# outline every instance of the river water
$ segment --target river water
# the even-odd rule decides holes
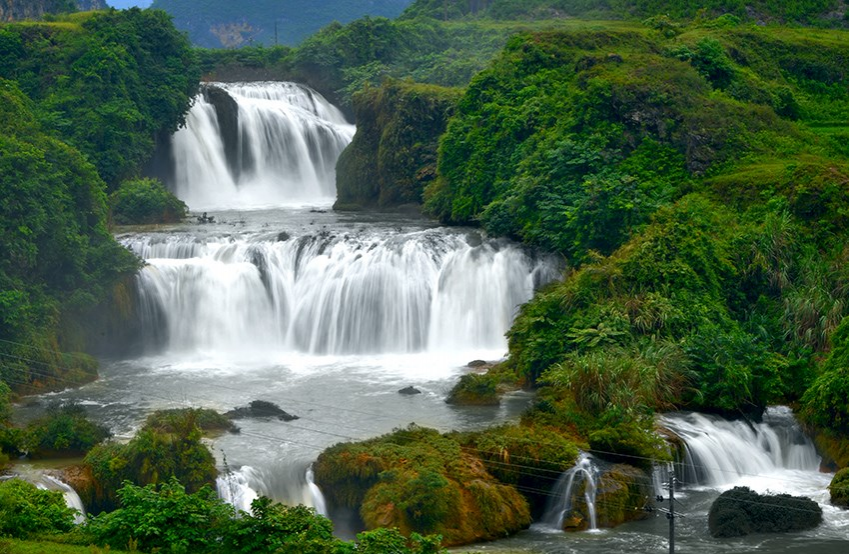
[[[303,503],[324,511],[323,499],[311,479],[310,464],[324,448],[339,442],[373,437],[413,423],[443,430],[469,430],[516,419],[531,399],[528,393],[509,394],[499,407],[454,407],[443,400],[470,360],[500,360],[506,353],[505,333],[519,305],[528,300],[536,287],[559,276],[558,261],[502,240],[487,239],[474,229],[443,228],[420,216],[398,213],[335,213],[329,209],[335,192],[333,165],[354,131],[337,110],[312,91],[291,84],[259,83],[244,85],[217,85],[238,104],[238,126],[224,130],[222,109],[208,93],[198,98],[185,128],[174,136],[171,186],[195,212],[207,211],[214,222],[126,229],[116,238],[148,262],[137,280],[139,332],[127,354],[102,360],[99,380],[81,388],[48,395],[46,399],[78,401],[120,437],[129,437],[154,409],[192,406],[226,411],[258,399],[273,402],[300,419],[288,422],[269,419],[239,419],[240,433],[220,436],[210,442],[224,476],[219,482],[219,494],[244,509],[260,493],[286,503]],[[706,446],[720,458],[693,462],[692,467],[719,467],[724,478],[693,470],[678,494],[677,546],[680,552],[846,552],[849,516],[827,505],[825,488],[832,476],[818,471],[818,458],[797,434],[772,435],[766,428],[751,436],[745,429],[698,415],[669,415],[665,424],[688,436],[695,450],[712,436],[720,446]],[[822,503],[827,522],[815,531],[784,536],[715,541],[707,533],[706,514],[717,493],[741,482],[759,490],[805,494]],[[611,530],[566,534],[540,523],[515,537],[460,551],[491,552],[666,552],[668,521],[661,515]],[[748,466],[728,459],[760,457],[763,452],[784,453],[762,466]],[[768,428],[792,425],[792,415],[780,409]],[[397,391],[413,385],[421,394],[406,396]],[[355,531],[335,522],[343,536]]]

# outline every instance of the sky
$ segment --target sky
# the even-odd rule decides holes
[[[122,9],[128,8],[136,6],[144,8],[149,7],[153,0],[106,0],[106,4],[110,6],[115,8]]]

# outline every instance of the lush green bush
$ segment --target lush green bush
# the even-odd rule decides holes
[[[110,434],[106,428],[90,421],[83,406],[76,404],[54,404],[49,405],[44,416],[29,423],[26,429],[26,449],[31,456],[54,455],[58,453],[67,454],[80,454],[86,452],[107,438]]]
[[[85,463],[90,466],[98,488],[103,493],[94,506],[97,511],[114,507],[118,498],[116,494],[124,481],[141,486],[164,483],[174,477],[192,494],[206,485],[213,485],[217,476],[217,471],[214,458],[202,440],[202,432],[198,425],[198,412],[186,409],[182,414],[151,417],[151,423],[146,425],[126,444],[106,443],[93,448],[85,458]],[[168,425],[159,425],[164,419]]]
[[[109,200],[111,205],[113,221],[118,224],[126,225],[131,224],[170,223],[178,222],[185,218],[188,212],[186,204],[165,188],[163,184],[157,179],[145,178],[123,182],[117,190],[110,194]]]
[[[450,404],[465,405],[498,405],[500,401],[497,378],[493,375],[487,374],[482,374],[470,373],[461,376],[459,382],[451,389],[445,401]]]
[[[41,490],[34,485],[19,479],[0,480],[0,535],[18,538],[26,538],[36,534],[51,534],[67,532],[74,526],[74,510],[67,507],[63,494],[55,491]]]
[[[194,493],[187,493],[185,488],[174,476],[158,485],[151,484],[142,488],[126,482],[118,492],[120,508],[91,519],[86,528],[98,544],[129,550],[139,549],[146,552],[162,550],[177,553],[212,552],[218,551],[220,541],[228,528],[233,512],[232,507],[219,499],[212,488],[203,487]]]
[[[806,421],[814,425],[824,428],[842,432],[849,430],[849,406],[846,401],[849,396],[849,318],[843,320],[831,338],[833,347],[822,367],[822,372],[803,396],[800,416]]]

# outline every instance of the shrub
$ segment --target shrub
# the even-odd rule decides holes
[[[48,454],[62,453],[77,454],[86,452],[107,438],[110,434],[106,428],[90,421],[87,417],[84,406],[72,403],[61,405],[54,403],[48,406],[46,415],[28,424],[26,430],[25,443],[30,454],[36,456]]]
[[[62,492],[42,490],[30,483],[18,479],[0,480],[0,536],[8,536],[18,538],[26,538],[37,533],[61,533],[73,529],[75,511],[67,506]]]
[[[489,374],[482,374],[471,373],[461,376],[459,381],[451,390],[446,400],[446,403],[460,405],[498,405],[500,401],[497,388],[497,378]]]
[[[97,516],[90,521],[87,528],[97,543],[119,549],[135,547],[143,551],[155,551],[162,550],[175,553],[217,552],[219,542],[229,526],[233,508],[221,500],[211,488],[204,487],[194,494],[187,493],[185,487],[173,477],[164,483],[139,487],[127,482],[117,493],[121,507],[115,511]]]
[[[179,221],[186,217],[188,209],[185,204],[165,188],[161,182],[155,179],[144,178],[124,182],[118,189],[109,196],[113,219],[118,224],[174,223]]]

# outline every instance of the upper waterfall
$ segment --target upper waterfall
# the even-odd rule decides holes
[[[337,158],[353,137],[355,127],[347,122],[341,112],[316,92],[302,85],[283,82],[260,82],[235,84],[215,83],[204,84],[187,117],[186,126],[174,135],[172,143],[173,174],[171,188],[193,210],[229,208],[253,208],[278,206],[331,205],[335,198],[335,166]]]

